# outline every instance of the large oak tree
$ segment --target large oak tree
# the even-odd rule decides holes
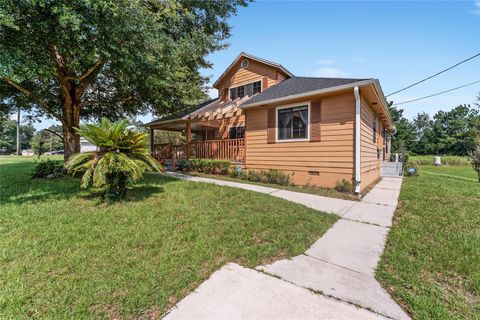
[[[200,75],[199,69],[211,66],[204,58],[210,53],[224,47],[231,30],[226,19],[237,12],[238,7],[247,5],[247,0],[0,0],[0,110],[19,106],[37,117],[45,116],[57,119],[62,123],[66,158],[79,151],[79,138],[73,129],[79,125],[79,120],[103,117],[116,118],[153,112],[158,115],[168,113],[196,102],[204,96],[206,79]]]

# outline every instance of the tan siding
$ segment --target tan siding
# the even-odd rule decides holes
[[[377,148],[381,148],[381,141],[380,120],[366,100],[362,96],[361,101],[361,184],[362,190],[380,177],[380,160],[377,155]],[[375,144],[373,141],[373,129],[372,127],[374,116],[377,120],[377,139]]]
[[[243,126],[245,126],[245,116],[243,113],[242,115],[230,117],[223,120],[222,121],[221,125],[218,131],[218,135],[217,139],[226,139],[228,138],[229,130],[230,127]]]
[[[275,68],[250,60],[249,65],[246,69],[239,68],[239,62],[238,65],[234,67],[230,73],[226,75],[225,80],[218,84],[220,89],[219,91],[220,93],[224,92],[224,89],[241,85],[261,80],[263,81],[267,80],[268,87],[272,86],[285,79],[285,76],[278,72]],[[228,98],[228,95],[224,98]]]
[[[353,145],[354,112],[355,100],[352,93],[334,95],[322,98],[321,103],[320,132],[321,142],[287,142],[267,144],[267,118],[268,108],[251,109],[246,112],[246,141],[247,145],[246,164],[247,169],[278,169],[293,174],[294,184],[309,184],[330,187],[334,186],[337,181],[343,179],[351,180],[353,176]],[[318,172],[319,176],[309,175],[309,171]]]

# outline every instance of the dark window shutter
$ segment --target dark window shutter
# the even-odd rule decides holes
[[[267,109],[267,143],[271,144],[275,143],[276,125],[276,114],[275,116],[276,109],[274,108],[271,108]]]
[[[316,100],[318,101],[312,101],[311,103],[310,118],[311,116],[310,125],[310,142],[317,142],[321,141],[321,100]]]
[[[223,91],[223,95],[222,99],[223,101],[227,101],[228,99],[228,90],[229,90],[228,88],[224,88]]]
[[[264,77],[262,83],[262,91],[265,91],[268,87],[268,77]]]

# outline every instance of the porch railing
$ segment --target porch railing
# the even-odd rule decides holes
[[[245,162],[245,138],[239,138],[237,139],[211,140],[205,141],[197,141],[182,145],[162,144],[158,144],[152,145],[152,155],[159,160],[164,160],[168,159],[175,160],[191,158],[218,159],[227,160],[243,163]]]

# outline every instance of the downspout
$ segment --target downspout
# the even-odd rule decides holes
[[[355,108],[355,170],[354,174],[355,176],[354,180],[355,188],[355,193],[359,195],[361,188],[361,144],[360,146],[361,140],[361,102],[359,90],[359,86],[355,86],[354,89],[355,101],[356,99]]]

